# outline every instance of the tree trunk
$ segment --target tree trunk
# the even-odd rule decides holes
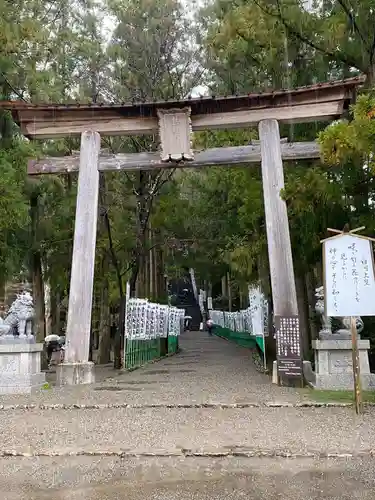
[[[146,298],[150,299],[149,278],[149,252],[147,251],[144,256],[143,265],[143,270],[142,274],[143,282],[143,297]]]
[[[149,249],[150,247],[149,254],[149,285],[150,299],[152,300],[156,300],[155,288],[154,277],[154,256],[153,239],[153,235],[151,227],[149,229]]]
[[[98,350],[99,346],[100,326],[101,314],[102,292],[102,288],[103,284],[102,281],[104,278],[102,269],[101,272],[100,283],[94,295],[93,319],[92,323],[93,337],[93,349]]]
[[[164,261],[163,250],[160,244],[160,237],[161,239],[160,231],[154,229],[153,234],[153,245],[155,245],[153,249],[153,266],[154,296],[156,301],[162,300],[166,294],[165,295],[164,272]]]
[[[105,175],[101,174],[100,177],[100,190],[99,190],[101,209],[101,217],[107,232],[109,247],[109,252],[112,264],[116,274],[120,297],[119,314],[119,328],[117,328],[114,341],[114,369],[121,369],[122,359],[121,353],[123,344],[121,332],[124,332],[124,325],[122,315],[122,306],[124,309],[125,299],[122,277],[118,260],[114,248],[111,225],[107,207]],[[103,346],[103,351],[106,349]],[[125,310],[123,309],[123,315]]]
[[[116,332],[114,346],[114,369],[121,369],[122,365],[122,353],[124,349],[124,342],[125,322],[126,300],[126,295],[122,296],[120,301],[119,318],[119,326]]]
[[[314,275],[318,284],[319,288],[321,286],[323,286],[323,272],[322,263],[318,262],[320,263],[317,263],[315,268],[314,271]]]
[[[296,268],[295,278],[297,297],[298,308],[300,325],[301,339],[301,344],[303,355],[303,359],[310,359],[310,337],[311,339],[309,324],[309,314],[307,293],[305,285],[305,279],[304,274]]]
[[[47,266],[44,264],[42,267],[43,272],[42,274],[44,286],[44,297],[45,319],[45,335],[47,336],[52,333],[52,313],[51,308],[52,310],[51,297],[51,288],[48,276]]]
[[[138,275],[139,268],[139,264],[140,263],[136,262],[133,267],[131,273],[131,275],[129,281],[130,290],[131,296],[136,296],[136,292],[137,292],[136,288]]]
[[[366,78],[365,87],[370,90],[374,88],[373,87],[375,83],[375,63],[371,64],[366,73]]]
[[[315,306],[316,302],[315,291],[315,282],[314,277],[312,272],[307,272],[305,276],[306,290],[308,302],[309,310],[309,320],[311,336],[311,340],[314,340],[318,338],[318,330],[317,325],[313,318],[314,318]]]
[[[158,253],[157,248],[153,248],[152,253],[152,261],[153,269],[152,273],[153,277],[153,281],[154,295],[155,299],[158,299],[160,295],[159,285],[158,278]],[[155,241],[155,238],[153,238],[153,241]]]
[[[111,358],[111,339],[110,334],[111,332],[109,298],[109,293],[108,289],[109,285],[107,272],[108,264],[107,259],[103,259],[102,266],[102,281],[100,293],[100,309],[99,332],[98,359],[97,357],[97,364],[106,364],[110,362]]]
[[[134,251],[134,263],[132,269],[130,280],[129,280],[131,295],[143,292],[142,287],[142,280],[143,282],[142,274],[144,271],[146,244],[146,239],[147,223],[149,214],[147,212],[146,200],[147,174],[142,171],[138,172],[137,193],[137,210],[136,219],[137,223],[136,232],[136,245]]]
[[[30,212],[32,231],[31,269],[31,276],[33,295],[34,308],[35,312],[34,323],[34,332],[37,342],[43,342],[45,337],[45,318],[44,295],[44,289],[42,267],[42,260],[39,248],[38,234],[39,216],[39,198],[38,194],[31,195],[30,204]]]
[[[0,283],[0,316],[3,317],[7,309],[6,304],[6,284],[4,283]]]
[[[231,312],[232,310],[232,286],[229,271],[227,274],[227,278],[228,296],[228,311]]]
[[[61,333],[61,296],[59,291],[56,291],[56,293],[51,295],[51,308],[52,328],[52,332],[55,334],[60,335]]]
[[[244,298],[241,286],[239,288],[239,303],[240,309],[243,309],[244,307]]]
[[[226,276],[223,276],[221,279],[221,293],[223,297],[227,297],[227,291],[226,280]]]
[[[157,260],[157,270],[158,292],[158,300],[162,300],[163,301],[166,299],[167,295],[165,275],[164,258],[163,250],[162,247],[158,246],[156,250]]]
[[[32,261],[32,280],[33,298],[35,314],[34,323],[34,331],[36,338],[37,342],[43,342],[45,337],[45,319],[44,296],[44,290],[42,274],[42,270],[40,254],[39,252],[33,252]]]

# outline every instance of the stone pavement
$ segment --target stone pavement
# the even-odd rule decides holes
[[[304,407],[299,391],[272,385],[268,376],[258,373],[253,366],[249,351],[204,333],[193,332],[182,335],[180,354],[130,373],[117,373],[108,367],[99,369],[96,386],[45,390],[31,396],[0,397],[0,426],[2,430],[0,446],[0,498],[5,500],[84,499],[101,500],[123,498],[128,500],[153,499],[251,499],[374,498],[375,480],[372,471],[375,464],[375,409],[368,407],[363,415],[357,417],[351,407]]]

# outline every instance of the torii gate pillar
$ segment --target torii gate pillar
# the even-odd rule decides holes
[[[274,120],[264,120],[259,123],[259,134],[261,145],[261,158],[264,199],[268,250],[274,312],[275,316],[286,316],[298,314],[297,300],[293,264],[291,244],[286,202],[281,197],[280,192],[284,187],[284,178],[278,121]]]
[[[94,364],[88,361],[89,356],[92,306],[95,260],[98,207],[99,183],[99,175],[98,164],[100,148],[100,135],[92,130],[82,133],[81,140],[80,161],[75,223],[73,251],[69,297],[68,316],[66,338],[65,362],[57,366],[57,385],[89,384],[95,382]]]
[[[259,135],[261,146],[261,163],[268,250],[274,315],[274,319],[298,317],[298,308],[288,219],[286,202],[282,199],[280,192],[284,187],[284,177],[278,120],[270,119],[259,122]],[[301,339],[298,331],[295,341],[290,346],[290,340],[285,339],[277,339],[278,353],[278,372],[282,374],[283,382],[289,385],[289,379],[296,375],[302,378]],[[292,355],[299,359],[290,361],[290,349],[292,349]],[[287,368],[293,364],[293,369]],[[297,373],[292,372],[297,369]]]

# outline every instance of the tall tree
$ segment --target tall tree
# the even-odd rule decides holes
[[[375,72],[375,0],[325,0],[321,2],[301,2],[297,0],[276,0],[268,3],[263,0],[245,0],[246,4],[255,3],[265,14],[281,23],[289,39],[299,41],[312,50],[313,55],[321,55],[329,61],[332,73],[339,77],[343,75],[347,76],[355,70],[365,74],[369,85],[374,84]]]

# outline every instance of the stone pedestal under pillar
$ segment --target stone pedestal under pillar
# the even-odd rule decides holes
[[[316,389],[333,390],[352,390],[354,386],[353,378],[352,357],[352,344],[351,339],[333,339],[315,340],[312,344],[315,351],[315,381],[314,385]],[[370,346],[369,340],[363,340],[359,339],[358,342],[361,382],[363,390],[375,390],[375,374],[370,373],[368,354]]]
[[[76,363],[64,362],[56,366],[56,384],[59,386],[71,385],[92,384],[95,382],[95,366],[93,362],[86,362]]]
[[[43,350],[43,344],[29,343],[23,342],[11,343],[10,340],[6,339],[8,341],[0,343],[0,394],[30,394],[33,390],[40,389],[45,382],[45,373],[41,372],[41,353]]]

